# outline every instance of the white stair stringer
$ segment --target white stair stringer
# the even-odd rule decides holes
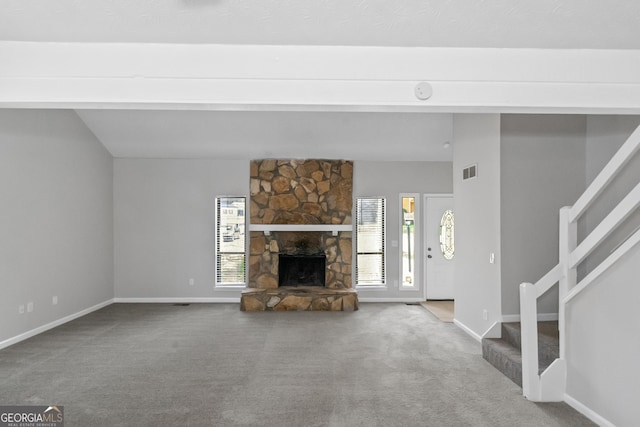
[[[566,384],[566,363],[564,359],[558,358],[541,373],[535,381],[531,381],[526,388],[524,385],[525,377],[523,377],[523,390],[525,390],[524,396],[529,400],[535,402],[559,402],[564,400]],[[526,372],[523,364],[523,373]]]
[[[540,375],[540,401],[549,402],[559,402],[564,400],[566,385],[566,363],[565,359],[558,358],[544,371]]]

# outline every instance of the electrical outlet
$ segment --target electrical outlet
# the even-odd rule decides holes
[[[34,311],[34,303],[32,302],[28,302],[27,307],[27,312],[29,312],[29,313]]]
[[[192,286],[196,283],[195,282],[194,278],[190,278],[188,283],[189,283],[190,286]]]
[[[18,310],[19,314],[24,314],[25,310],[25,306],[22,304],[21,306],[20,304]]]
[[[488,310],[484,309],[483,312],[482,317],[483,315],[483,320],[488,320]]]
[[[57,296],[53,296],[52,299],[52,305],[57,305],[58,303],[58,298]]]

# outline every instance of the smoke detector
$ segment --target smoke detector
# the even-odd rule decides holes
[[[427,82],[421,82],[416,85],[416,86],[414,90],[415,96],[420,100],[426,100],[430,98],[432,96],[433,92],[432,86]]]

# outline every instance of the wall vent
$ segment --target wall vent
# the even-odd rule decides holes
[[[477,164],[474,164],[463,169],[463,180],[474,178],[477,176]]]

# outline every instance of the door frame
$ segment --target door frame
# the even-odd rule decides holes
[[[428,254],[427,247],[427,238],[428,228],[427,224],[428,200],[430,198],[449,198],[453,199],[453,193],[424,193],[422,200],[423,213],[422,216],[422,221],[424,225],[422,235],[422,254],[426,254],[422,258],[421,268],[423,280],[422,293],[422,297],[426,302],[427,298],[427,267],[428,269],[426,255]]]

